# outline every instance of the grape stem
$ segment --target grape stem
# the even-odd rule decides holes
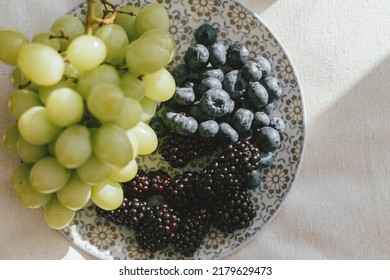
[[[97,18],[95,14],[94,6],[95,4],[95,0],[88,0],[87,3],[87,19],[86,23],[85,34],[92,35],[93,31],[93,26],[96,22],[97,23],[101,25],[110,24],[114,23],[114,21],[118,13],[115,6],[107,1],[108,0],[101,0],[101,2],[104,6],[104,16],[103,18]],[[106,18],[105,17],[107,14],[111,14],[110,17]]]

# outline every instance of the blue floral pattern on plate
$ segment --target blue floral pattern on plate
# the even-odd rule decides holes
[[[262,170],[262,184],[255,190],[249,193],[258,213],[255,219],[249,227],[231,234],[224,233],[212,228],[204,240],[200,249],[194,254],[193,259],[219,259],[242,247],[258,233],[277,213],[290,190],[297,176],[302,157],[305,137],[305,112],[302,91],[297,74],[292,63],[285,50],[274,34],[258,16],[237,1],[231,0],[157,0],[168,9],[170,18],[170,32],[177,44],[177,55],[172,64],[182,63],[182,55],[190,44],[194,43],[193,31],[204,22],[210,23],[218,32],[218,40],[227,45],[235,41],[244,42],[250,51],[252,57],[262,55],[272,63],[274,75],[283,83],[283,94],[271,115],[282,117],[286,123],[286,132],[282,134],[283,144],[275,154],[272,165]],[[125,228],[111,223],[96,216],[93,206],[79,211],[71,225],[61,231],[68,239],[80,248],[100,259],[184,259],[172,247],[153,253],[140,249],[136,241],[133,232]],[[150,156],[139,158],[138,163],[140,168],[147,170],[163,169],[173,175],[186,169],[197,170],[201,169],[204,163],[211,161],[211,156],[193,162],[182,170],[175,170],[171,168],[164,162],[159,154],[155,153]],[[143,1],[115,0],[111,3],[123,6],[129,4],[139,6],[156,1],[145,0]],[[85,4],[77,8],[71,13],[81,18],[85,18],[86,8]]]

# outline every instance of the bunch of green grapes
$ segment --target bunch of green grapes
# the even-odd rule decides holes
[[[168,30],[169,18],[166,10],[159,3],[147,4],[140,8],[132,6],[123,7],[119,13],[114,10],[107,12],[107,6],[100,2],[88,1],[96,23],[89,27],[75,16],[67,15],[58,18],[48,31],[37,33],[30,41],[22,32],[7,28],[0,29],[0,60],[14,67],[10,79],[15,90],[9,97],[9,111],[16,121],[3,135],[3,143],[6,148],[16,153],[21,162],[12,173],[11,182],[22,205],[28,208],[43,208],[45,222],[54,229],[64,228],[73,220],[76,211],[93,203],[106,210],[116,209],[124,201],[121,183],[132,179],[137,173],[136,157],[153,153],[157,147],[157,136],[148,123],[155,112],[157,103],[168,100],[174,93],[176,83],[166,68],[175,54],[176,46]],[[111,16],[111,21],[98,20],[103,14]]]

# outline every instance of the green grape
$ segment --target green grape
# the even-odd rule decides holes
[[[94,13],[95,17],[100,19],[103,18],[104,14],[104,6],[102,2],[100,1],[96,1],[93,7],[94,9]]]
[[[101,83],[105,83],[114,85],[119,86],[121,82],[120,76],[117,71],[113,66],[103,64],[89,71],[84,73],[79,80],[77,86],[77,91],[87,100],[92,88]]]
[[[30,184],[29,179],[30,172],[33,165],[28,163],[19,163],[13,170],[11,174],[10,181],[12,186],[16,192]]]
[[[157,102],[147,97],[144,97],[140,102],[142,109],[143,112],[141,121],[145,122],[146,123],[153,117],[156,112],[157,108]]]
[[[127,35],[124,29],[120,25],[114,24],[108,24],[101,27],[96,31],[95,36],[99,37],[105,43],[107,50],[107,54],[105,60],[106,63],[113,65],[117,65],[123,61],[125,56],[127,46],[129,42]]]
[[[65,66],[64,75],[66,78],[75,79],[80,79],[82,75],[83,72],[80,71],[76,68],[70,63],[69,62],[65,62]]]
[[[135,177],[137,173],[138,169],[138,167],[137,163],[135,159],[132,159],[128,164],[121,168],[113,167],[111,167],[108,173],[108,177],[113,180],[119,182],[125,182],[129,181]]]
[[[125,97],[123,100],[122,108],[120,110],[113,120],[113,121],[124,129],[126,130],[131,128],[135,126],[141,119],[143,115],[143,109],[140,103],[137,101],[129,97]]]
[[[91,200],[99,207],[106,210],[113,210],[117,208],[122,204],[124,196],[121,184],[111,179],[106,179],[99,184],[91,186]]]
[[[20,136],[17,124],[14,124],[12,125],[6,129],[3,135],[3,146],[8,150],[14,152],[16,152],[16,145],[18,140]]]
[[[46,45],[39,43],[30,43],[23,46],[18,56],[17,63],[25,77],[30,80],[34,83],[41,86],[50,86],[55,84],[61,80],[63,76],[65,68],[64,62],[60,54],[52,48]]]
[[[66,128],[59,136],[56,142],[55,147],[55,154],[59,163],[65,167],[70,169],[79,167],[86,162],[92,153],[92,148],[89,130],[84,126],[78,125],[74,125]]]
[[[7,64],[12,65],[17,65],[17,58],[19,54],[22,47],[29,42],[29,41],[25,34],[17,30],[6,28],[0,28],[0,60]]]
[[[176,84],[174,79],[169,71],[165,68],[161,68],[161,69],[153,73],[144,76],[143,79],[146,83],[147,89],[145,96],[152,100],[159,101],[166,101],[172,97],[174,93],[176,88]]]
[[[33,39],[32,37],[32,42],[45,44],[51,47],[57,51],[61,50],[60,49],[60,40],[57,38],[55,38],[56,34],[52,31],[43,31],[34,35]]]
[[[84,112],[84,104],[83,99],[79,93],[70,88],[63,87],[53,90],[48,97],[46,102],[47,114],[50,121],[55,125],[59,127],[63,127],[71,125],[77,123],[82,119]]]
[[[104,42],[99,38],[93,35],[89,35],[85,34],[78,37],[73,40],[69,45],[67,49],[67,57],[70,63],[76,68],[80,71],[87,71],[97,67],[106,59],[107,49]]]
[[[53,229],[60,229],[64,228],[70,224],[74,218],[76,213],[75,211],[65,207],[59,202],[56,196],[52,196],[54,197],[43,207],[44,219],[44,220],[49,227]]]
[[[134,40],[139,36],[137,30],[136,32],[135,23],[136,17],[140,10],[141,9],[137,7],[132,5],[123,6],[120,10],[121,13],[118,13],[114,21],[114,22],[122,27],[125,31],[127,35],[129,42],[133,41]]]
[[[47,100],[50,94],[55,90],[61,88],[69,88],[75,90],[76,88],[76,84],[71,80],[62,80],[60,81],[54,85],[47,87],[40,87],[38,92],[39,94],[39,96],[43,104],[47,104]]]
[[[77,173],[80,179],[89,184],[96,184],[104,180],[107,176],[109,168],[109,166],[103,163],[99,160],[93,155],[84,163],[84,164],[77,168]]]
[[[86,206],[90,199],[91,195],[91,186],[85,182],[80,179],[77,174],[73,174],[69,180],[64,187],[59,190],[56,194],[59,201],[62,205],[69,209],[74,210],[78,210]]]
[[[87,106],[89,111],[97,118],[102,121],[106,121],[114,119],[121,109],[125,98],[123,93],[119,87],[112,84],[102,83],[92,88],[87,101]]]
[[[104,163],[108,164],[112,166],[121,167],[125,166],[132,158],[132,149],[131,144],[124,130],[118,126],[113,124],[103,124],[97,131],[93,136],[93,149],[94,153],[98,159]]]
[[[47,194],[41,193],[37,191],[27,182],[27,183],[20,187],[17,192],[17,195],[19,203],[25,207],[28,208],[34,209],[43,207],[45,205],[53,198],[54,194]]]
[[[17,119],[27,110],[32,107],[37,106],[41,106],[42,104],[38,94],[30,90],[26,89],[20,89],[22,90],[17,90],[11,94],[8,103],[9,112]]]
[[[15,90],[24,89],[29,89],[35,92],[38,92],[38,88],[40,88],[36,85],[35,85],[23,75],[19,67],[15,67],[11,72],[10,81],[12,85]]]
[[[157,148],[158,144],[158,140],[157,136],[152,128],[148,125],[142,122],[139,122],[135,127],[130,130],[135,135],[137,139],[138,145],[138,155],[147,155],[153,153]]]
[[[167,49],[171,53],[169,62],[171,62],[175,56],[177,47],[175,42],[172,36],[169,32],[159,29],[152,29],[142,34],[141,38],[148,38],[154,40],[159,41],[161,45],[162,46]]]
[[[53,22],[50,29],[58,36],[63,38],[60,39],[60,50],[64,52],[67,48],[70,42],[75,38],[84,34],[85,27],[84,26],[82,22],[78,17],[70,15],[63,15]]]
[[[21,137],[20,136],[17,142],[16,149],[17,154],[22,161],[28,163],[33,163],[44,157],[48,155],[48,150],[47,145],[35,145],[31,144],[25,140]]]
[[[139,146],[137,137],[133,129],[131,129],[126,131],[126,135],[131,144],[132,151],[131,152],[132,156],[131,160],[136,159],[136,158],[138,155]]]
[[[128,72],[121,76],[121,84],[120,86],[125,96],[130,97],[138,101],[142,100],[146,92],[146,84],[143,80],[132,73]]]
[[[52,193],[57,191],[63,187],[67,182],[71,174],[69,169],[67,169],[60,164],[55,157],[48,156],[41,159],[34,164],[30,172],[29,178],[32,186],[36,191],[43,193]]]
[[[135,26],[138,34],[142,34],[149,30],[156,29],[160,29],[168,32],[169,26],[169,16],[165,8],[161,4],[157,3],[151,3],[143,6],[143,7],[138,14],[135,21]]]
[[[130,71],[131,72],[137,75],[144,75],[152,73],[166,66],[169,62],[171,58],[171,51],[167,49],[157,40],[146,38],[138,38],[129,44],[126,51],[126,63]]]
[[[18,128],[21,135],[25,140],[32,144],[36,145],[40,145],[47,144],[51,142],[56,139],[58,134],[60,133],[61,129],[53,124],[49,119],[46,107],[40,106],[34,106],[23,113],[20,117],[18,123]]]

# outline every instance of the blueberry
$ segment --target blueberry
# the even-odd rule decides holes
[[[229,113],[229,112],[231,108],[231,101],[230,97],[228,93],[222,89],[214,88],[212,88],[205,93],[200,100],[200,105],[203,111],[208,115],[214,117],[219,117]]]
[[[259,187],[261,183],[261,174],[260,170],[256,169],[254,170],[248,174],[246,180],[245,179],[246,187],[249,189],[254,189]]]
[[[186,81],[190,74],[189,68],[184,64],[180,64],[178,65],[172,69],[171,73],[177,85],[181,85],[182,83]]]
[[[195,100],[195,96],[194,89],[191,87],[180,87],[176,88],[173,98],[176,103],[180,105],[191,105]]]
[[[224,73],[222,69],[218,68],[206,68],[206,70],[205,71],[201,73],[199,78],[202,80],[206,78],[211,77],[216,78],[222,82],[224,78]]]
[[[270,166],[273,160],[273,153],[271,152],[261,152],[260,167],[266,167]]]
[[[269,98],[268,93],[264,86],[259,83],[261,82],[249,82],[248,88],[247,91],[247,95],[249,99],[252,103],[255,108],[259,109],[267,105]]]
[[[271,74],[272,70],[272,68],[270,62],[265,58],[261,56],[256,56],[253,60],[258,64],[262,72],[262,76],[265,77],[269,76]]]
[[[155,132],[158,137],[163,137],[169,134],[170,130],[165,124],[162,119],[162,117],[156,116],[155,116],[150,120],[149,125]]]
[[[226,63],[227,56],[227,52],[226,48],[223,44],[219,42],[214,42],[209,48],[209,61],[213,67],[220,67]]]
[[[213,88],[217,88],[222,89],[222,84],[220,80],[216,78],[212,77],[209,77],[204,79],[199,83],[198,90],[198,91],[201,96],[210,89]]]
[[[235,129],[231,127],[231,125],[225,122],[221,122],[220,124],[219,122],[219,129],[217,135],[223,140],[230,142],[237,142],[239,138],[239,135]]]
[[[188,136],[193,134],[197,131],[198,127],[198,123],[193,117],[189,116],[188,116],[184,113],[177,113],[172,119],[174,131],[182,135]]]
[[[282,94],[282,85],[280,81],[276,78],[272,76],[267,76],[269,77],[265,77],[263,81],[263,84],[267,91],[269,96],[269,100],[272,101],[276,100],[280,98]]]
[[[208,120],[199,124],[198,129],[199,135],[206,138],[213,137],[216,135],[219,129],[219,126],[217,122],[213,120]]]
[[[175,129],[175,122],[174,124],[173,119],[178,113],[171,111],[166,111],[161,114],[161,118],[163,122],[170,130],[174,131]]]
[[[282,118],[278,117],[272,117],[270,122],[270,126],[277,130],[280,133],[284,133],[286,129],[286,125],[284,120]]]
[[[275,108],[275,104],[273,102],[269,102],[267,105],[260,109],[258,110],[265,113],[269,115],[274,109]]]
[[[279,134],[277,130],[269,126],[265,126],[267,127],[262,127],[257,133],[256,138],[256,142],[262,152],[271,152],[275,150],[280,147],[281,143],[280,135]]]
[[[241,69],[244,65],[250,58],[250,53],[246,46],[238,42],[236,42],[229,46],[229,47],[227,51],[227,64],[228,64],[235,69]]]
[[[244,65],[242,69],[243,76],[249,81],[253,82],[258,81],[262,78],[262,70],[260,66],[257,62],[253,61],[247,61]]]
[[[263,112],[257,112],[254,114],[253,127],[256,128],[261,128],[265,126],[269,126],[271,121],[269,115]]]
[[[245,132],[250,130],[254,116],[253,112],[249,110],[244,108],[240,108],[234,113],[232,121],[232,125],[235,130],[240,133]]]
[[[243,77],[241,71],[237,70],[235,70],[228,72],[225,76],[223,82],[222,81],[223,89],[227,92],[228,92],[231,98],[234,99],[238,98],[243,95],[246,91],[248,84],[247,80]]]
[[[191,46],[190,46],[185,53],[184,58],[184,60],[187,66],[192,70],[198,70],[203,68],[207,66],[209,58],[209,52],[207,48],[204,45],[200,44],[196,44]]]
[[[215,29],[210,25],[206,23],[203,24],[195,30],[195,39],[197,43],[202,44],[206,46],[210,45],[216,41],[217,39],[217,33]]]
[[[202,122],[210,119],[210,118],[203,110],[200,105],[200,101],[197,101],[193,103],[192,106],[190,106],[188,113],[193,117],[199,122]]]

